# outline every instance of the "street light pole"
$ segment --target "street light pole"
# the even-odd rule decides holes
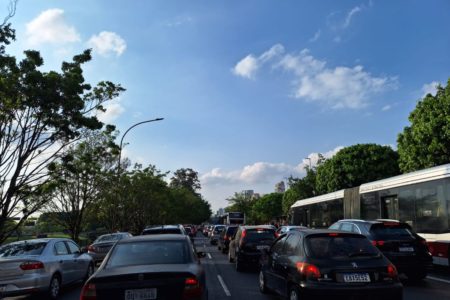
[[[124,138],[129,131],[137,126],[142,124],[147,123],[164,120],[164,118],[157,118],[155,119],[139,122],[131,126],[126,130],[121,139],[119,149],[119,153],[118,166],[117,171],[118,175],[120,175],[120,171],[121,157],[123,142]]]

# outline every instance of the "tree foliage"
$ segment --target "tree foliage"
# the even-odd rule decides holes
[[[410,113],[409,118],[411,125],[404,128],[403,132],[398,135],[398,139],[399,165],[402,172],[408,172],[431,167],[448,163],[450,162],[450,78],[445,88],[438,85],[436,95],[427,94],[422,100],[418,102],[416,108]]]
[[[173,176],[171,179],[170,183],[170,187],[175,188],[184,188],[189,190],[194,193],[198,193],[196,192],[201,189],[201,185],[199,180],[198,177],[198,172],[197,172],[190,168],[182,168],[175,171]]]
[[[364,183],[394,176],[399,174],[398,159],[398,154],[391,147],[374,144],[358,144],[341,149],[334,157],[327,160],[317,168],[316,183],[316,190],[317,194],[323,194],[346,188],[358,186]]]
[[[28,50],[24,52],[25,58],[20,61],[6,53],[6,46],[15,38],[15,34],[9,25],[0,26],[0,242],[4,241],[11,232],[4,225],[9,218],[20,216],[21,220],[17,223],[18,227],[32,214],[43,206],[48,198],[40,196],[46,192],[47,173],[46,169],[49,164],[61,155],[62,150],[79,138],[84,129],[97,130],[103,126],[94,114],[99,110],[103,110],[103,103],[118,96],[124,90],[120,86],[107,81],[101,82],[94,87],[84,81],[82,65],[91,60],[91,53],[88,49],[81,54],[74,56],[72,62],[62,62],[61,72],[51,71],[41,71],[44,62],[38,51]]]
[[[282,207],[283,193],[271,193],[263,196],[255,202],[252,208],[252,213],[254,220],[258,223],[268,223],[273,219],[282,215]]]
[[[312,197],[316,194],[316,167],[311,167],[313,168],[305,167],[306,173],[305,177],[301,178],[296,178],[290,177],[288,183],[289,188],[283,195],[282,204],[282,208],[283,214],[287,215],[291,207],[296,201],[307,198]],[[319,160],[319,164],[321,164],[323,160]]]

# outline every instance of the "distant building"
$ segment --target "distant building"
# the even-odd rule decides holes
[[[275,186],[275,193],[284,193],[285,191],[285,185],[284,181],[282,181],[278,182]]]
[[[248,196],[248,198],[252,198],[254,194],[254,190],[244,190],[240,193],[247,198]]]
[[[219,208],[216,215],[219,216],[221,216],[225,214],[225,209],[223,208]]]

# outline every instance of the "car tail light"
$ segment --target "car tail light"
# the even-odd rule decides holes
[[[88,252],[96,252],[96,248],[92,245],[89,245],[88,248]]]
[[[385,241],[381,241],[380,239],[380,241],[372,240],[372,244],[375,246],[383,246],[385,243]]]
[[[332,237],[335,237],[340,235],[337,233],[329,233],[328,235]]]
[[[395,266],[393,264],[389,264],[391,265],[388,265],[387,270],[387,274],[389,278],[394,279],[398,278],[398,273]]]
[[[27,261],[29,262],[25,262],[20,265],[20,268],[25,271],[31,270],[35,270],[44,269],[44,265],[42,262],[38,261]]]
[[[245,231],[244,229],[242,232],[242,236],[241,234],[242,238],[246,237],[247,233],[246,229]]]
[[[320,278],[321,275],[319,269],[314,265],[302,262],[297,262],[296,265],[296,267],[299,273],[305,276],[306,278],[311,279],[316,279]]]
[[[227,235],[224,235],[224,239],[226,242],[229,238]]]
[[[96,288],[95,284],[85,284],[83,287],[80,297],[80,300],[95,300],[96,298]]]
[[[200,298],[202,294],[202,289],[199,281],[194,277],[189,277],[185,279],[185,287],[183,292],[183,296],[182,298],[183,300]]]

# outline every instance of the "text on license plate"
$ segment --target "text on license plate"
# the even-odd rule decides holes
[[[352,273],[348,274],[344,274],[343,279],[344,277],[344,282],[370,282],[370,277],[368,273]]]
[[[157,297],[157,289],[155,288],[149,288],[145,289],[125,290],[125,300],[149,300],[156,299]]]
[[[414,248],[412,247],[399,247],[399,251],[402,252],[413,252],[414,250]]]
[[[258,250],[269,249],[269,246],[267,245],[258,245],[257,248]]]

